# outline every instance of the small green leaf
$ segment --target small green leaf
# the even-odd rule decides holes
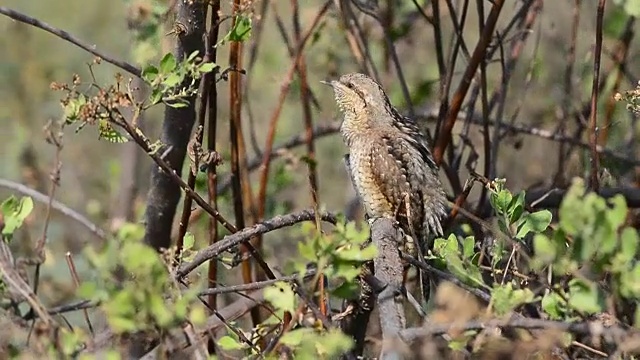
[[[300,328],[288,332],[283,335],[280,340],[280,343],[293,347],[297,347],[303,341],[305,337],[308,337],[315,334],[315,330],[311,328]]]
[[[509,205],[512,200],[512,194],[507,190],[502,190],[495,194],[495,193],[491,195],[492,203],[495,209],[498,214],[506,214],[508,210]]]
[[[525,201],[525,192],[521,191],[517,196],[513,197],[508,207],[508,211],[507,212],[509,216],[509,222],[514,223],[520,219],[524,211]]]
[[[465,259],[470,259],[474,256],[475,252],[475,238],[472,236],[467,236],[463,241],[463,255]]]
[[[242,42],[248,39],[251,35],[252,25],[252,21],[250,17],[244,15],[240,15],[235,18],[235,22],[233,27],[230,31],[228,35],[228,40],[233,41]]]
[[[161,90],[157,88],[154,88],[150,96],[150,100],[151,104],[156,104],[163,100],[162,99],[163,94]]]
[[[152,65],[149,65],[143,69],[142,73],[142,77],[146,82],[151,84],[152,83],[156,80],[159,74],[159,69]]]
[[[161,60],[159,66],[160,64],[160,70],[159,68],[160,73],[164,74],[168,74],[175,70],[177,66],[177,62],[176,59],[172,53],[168,53],[164,55],[164,56]]]
[[[540,234],[536,234],[533,239],[533,244],[536,262],[537,262],[539,267],[541,267],[551,263],[555,260],[556,256],[556,247],[552,239],[544,235]]]
[[[345,281],[338,287],[331,291],[331,293],[341,299],[357,299],[359,292],[360,286],[354,281]]]
[[[561,296],[555,292],[549,292],[543,296],[541,303],[542,309],[549,315],[550,319],[554,320],[558,320],[563,319],[563,316],[566,310],[566,306]]]
[[[15,230],[21,227],[24,221],[32,211],[34,206],[33,201],[30,197],[23,197],[19,200],[12,196],[3,202],[0,206],[1,211],[4,218],[4,226],[2,230],[2,235],[8,236],[13,234]]]
[[[188,106],[189,105],[188,102],[181,101],[179,100],[175,100],[177,101],[168,102],[165,104],[172,108],[184,108]]]
[[[180,84],[183,80],[184,77],[180,74],[174,72],[170,74],[162,81],[162,85],[166,86],[167,88],[171,88],[176,86]]]
[[[584,280],[578,279],[572,279],[569,283],[569,305],[573,308],[588,314],[592,314],[602,312],[605,308],[604,297],[596,284],[590,283]]]
[[[550,211],[546,210],[543,210],[525,215],[525,220],[518,230],[515,238],[522,239],[530,232],[539,233],[545,231],[550,224],[552,219],[552,215]]]
[[[109,122],[108,120],[102,119],[99,122],[99,139],[104,139],[110,142],[115,143],[125,143],[129,141],[129,139],[116,130]]]
[[[494,311],[499,315],[504,315],[509,313],[519,306],[526,303],[532,302],[534,299],[534,295],[532,291],[526,288],[522,289],[513,289],[513,284],[510,282],[504,285],[495,285],[491,292],[491,301]]]
[[[188,250],[192,249],[195,244],[195,237],[192,232],[188,232],[184,235],[183,244],[183,250]]]
[[[199,51],[197,50],[195,50],[187,57],[186,62],[191,62],[196,59],[197,55],[198,57]]]
[[[265,299],[271,303],[274,307],[282,311],[288,311],[293,313],[296,309],[295,304],[295,295],[289,284],[285,282],[278,282],[269,287],[265,288],[264,293]]]
[[[625,199],[622,195],[619,194],[607,201],[612,206],[605,213],[607,220],[611,226],[613,230],[616,230],[624,224],[626,220],[628,210]]]
[[[230,336],[222,336],[218,341],[218,345],[221,349],[226,350],[237,350],[242,349],[246,346],[245,345],[239,342]]]
[[[358,247],[353,247],[344,250],[337,253],[337,256],[341,259],[351,261],[365,261],[373,259],[378,253],[377,249],[375,245],[372,244],[362,249]]]
[[[212,71],[217,67],[218,67],[215,63],[209,62],[210,63],[205,63],[201,64],[198,68],[198,71],[202,73],[208,73]]]
[[[298,242],[297,247],[298,245],[298,251],[301,256],[305,259],[309,261],[313,261],[317,260],[317,256],[315,247],[312,241],[306,241],[304,242]]]

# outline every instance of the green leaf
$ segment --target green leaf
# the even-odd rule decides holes
[[[168,74],[175,70],[177,66],[177,62],[176,59],[172,53],[168,53],[164,55],[164,56],[161,60],[159,65],[159,69],[160,73],[164,74]]]
[[[504,315],[509,313],[519,306],[526,303],[532,302],[534,299],[534,294],[529,288],[519,289],[513,289],[513,284],[510,282],[504,285],[495,285],[491,292],[491,301],[494,311],[499,315]]]
[[[170,107],[173,108],[184,108],[188,106],[188,103],[186,103],[182,101],[177,100],[175,101],[165,103]]]
[[[517,196],[513,197],[509,204],[507,213],[508,213],[510,223],[514,223],[520,219],[524,211],[525,201],[525,192],[521,191]]]
[[[185,61],[188,62],[193,62],[191,61],[195,60],[199,53],[199,50],[195,50],[190,54],[189,55]]]
[[[298,242],[297,247],[298,245],[298,251],[301,256],[305,259],[309,261],[316,261],[317,259],[317,255],[315,247],[312,241],[306,241],[304,242]]]
[[[363,250],[358,247],[353,247],[340,251],[336,255],[341,259],[351,261],[357,261],[359,262],[364,261],[371,260],[376,257],[378,253],[377,246],[371,244],[364,248]]]
[[[630,299],[637,299],[640,295],[640,263],[638,263],[629,271],[624,271],[620,273],[620,294],[624,297]]]
[[[540,234],[536,234],[533,239],[533,243],[535,258],[535,263],[537,263],[537,267],[541,267],[547,265],[551,263],[555,260],[557,254],[556,247],[552,239],[544,235]]]
[[[549,292],[543,296],[541,303],[542,308],[549,317],[553,320],[559,320],[563,319],[566,311],[566,306],[564,301],[560,295],[555,292]]]
[[[450,234],[446,240],[441,238],[434,241],[434,253],[442,257],[446,257],[447,255],[452,254],[459,257],[458,243],[457,238],[455,234]]]
[[[338,287],[331,291],[331,293],[341,299],[357,299],[359,292],[360,286],[354,281],[345,281]]]
[[[315,330],[311,328],[300,328],[288,332],[283,335],[280,340],[280,343],[293,347],[297,347],[303,341],[305,337],[307,337],[315,335]]]
[[[475,252],[475,240],[474,236],[467,236],[463,241],[463,257],[466,259],[470,259],[474,256]]]
[[[230,336],[225,335],[218,340],[218,346],[223,350],[237,350],[245,348],[245,344],[239,342],[235,339]]]
[[[210,63],[205,63],[201,64],[198,68],[198,71],[202,73],[208,73],[212,71],[216,68],[218,67],[215,63],[209,62]]]
[[[603,295],[596,284],[585,281],[587,280],[573,279],[569,283],[569,306],[575,309],[588,314],[592,314],[601,312],[606,308]]]
[[[322,336],[321,341],[316,342],[315,347],[319,358],[327,359],[336,358],[340,355],[350,350],[353,346],[353,340],[348,336],[341,332],[339,329],[334,328],[329,330]]]
[[[158,78],[159,72],[158,68],[152,65],[149,65],[143,69],[142,73],[142,77],[146,82],[150,84],[152,83]]]
[[[269,287],[265,288],[264,292],[264,296],[266,300],[270,302],[276,309],[283,311],[295,312],[296,308],[295,303],[295,295],[291,287],[288,283],[284,282],[278,282]]]
[[[613,230],[616,230],[624,224],[626,220],[628,209],[625,199],[621,194],[619,194],[608,200],[608,203],[612,206],[608,211],[605,211],[605,215],[607,220],[611,226]]]
[[[250,17],[244,15],[240,15],[235,18],[235,22],[233,27],[230,31],[228,35],[228,40],[233,41],[242,42],[248,39],[251,35],[252,25],[252,21]]]
[[[4,220],[4,226],[2,230],[2,235],[7,236],[12,235],[15,231],[17,229],[21,227],[24,221],[32,211],[34,206],[33,201],[30,197],[23,197],[19,200],[13,196],[11,196],[3,202],[0,206]]]
[[[150,96],[150,100],[151,104],[156,104],[163,100],[162,99],[163,94],[161,90],[157,88],[154,88]]]
[[[529,232],[538,233],[545,231],[550,224],[552,219],[552,215],[550,211],[546,210],[543,210],[525,215],[525,220],[520,227],[515,237],[522,240]]]
[[[170,73],[162,82],[162,86],[163,85],[168,88],[172,88],[178,85],[182,82],[184,77],[180,74],[173,72],[174,73]]]
[[[509,206],[512,200],[512,194],[507,190],[502,190],[497,193],[491,194],[491,202],[494,208],[498,214],[507,214]]]
[[[104,139],[110,142],[115,143],[125,143],[130,140],[119,132],[110,124],[108,120],[102,119],[99,122],[99,139]]]
[[[195,238],[194,234],[190,232],[186,232],[185,236],[184,234],[183,245],[183,250],[188,250],[192,249],[195,244]]]

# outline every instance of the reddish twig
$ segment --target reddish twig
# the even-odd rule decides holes
[[[307,76],[306,62],[304,54],[300,54],[298,58],[297,72],[298,72],[301,84],[300,89],[300,94],[305,130],[305,137],[307,152],[308,177],[312,202],[316,215],[316,230],[320,231],[321,227],[319,215],[319,190],[318,179],[313,130],[313,121],[311,109],[312,98]],[[293,9],[293,26],[296,43],[301,43],[302,37],[300,22],[299,6],[297,0],[291,0],[291,4]],[[323,316],[327,316],[327,301],[325,297],[325,291],[324,287],[325,279],[324,275],[320,274],[318,284],[320,296],[318,300],[320,309]]]
[[[491,40],[501,9],[504,4],[504,0],[495,0],[486,22],[484,29],[474,51],[469,64],[466,69],[460,84],[453,97],[451,105],[447,114],[446,119],[438,136],[434,149],[434,160],[439,166],[443,162],[444,153],[452,138],[452,131],[463,102],[472,80],[480,63],[484,58],[488,46]]]
[[[244,151],[244,145],[241,120],[242,96],[240,73],[233,70],[229,76],[229,91],[230,95],[229,99],[230,117],[229,136],[231,147],[232,198],[236,224],[238,228],[245,228],[245,201],[251,201],[251,193],[245,191],[245,187],[248,187],[248,179],[245,177],[246,171],[242,169],[241,163],[246,161],[246,155]],[[251,260],[249,255],[251,243],[247,242],[239,245],[240,251],[242,255],[242,262],[241,269],[243,281],[246,284],[253,282]],[[234,69],[241,69],[242,63],[242,42],[235,41],[230,43],[229,58],[229,66]],[[260,312],[258,308],[251,309],[251,316],[254,327],[261,323],[261,319]],[[238,14],[241,10],[242,0],[233,0],[233,10],[234,14]],[[237,21],[237,17],[233,17],[232,28]],[[260,245],[256,246],[259,250]]]
[[[208,88],[207,111],[208,111],[207,126],[207,151],[211,152],[216,151],[218,96],[216,81],[212,78],[208,78],[204,80],[204,88]],[[217,42],[219,34],[219,26],[215,26],[219,21],[220,1],[216,0],[211,3],[211,11],[210,26],[205,54],[212,62],[216,62],[217,56],[217,47],[214,46]],[[212,207],[217,208],[217,165],[211,164],[207,170],[207,182],[208,200]],[[214,218],[210,218],[208,224],[208,242],[210,246],[218,240],[218,223]],[[208,273],[208,287],[213,288],[217,286],[217,261],[210,261]],[[209,308],[218,311],[216,294],[210,294],[207,301]],[[215,346],[211,343],[209,349],[214,350]]]
[[[597,112],[598,88],[600,72],[600,63],[602,48],[603,20],[606,0],[599,0],[597,9],[596,32],[596,41],[594,53],[594,61],[592,90],[591,101],[591,109],[589,125],[589,142],[591,146],[590,168],[590,188],[597,192],[599,189],[599,155],[597,149],[598,142],[597,127]]]
[[[295,55],[282,83],[277,105],[269,121],[269,128],[261,166],[262,168],[260,176],[260,180],[258,198],[258,214],[261,219],[264,217],[266,204],[266,193],[271,157],[277,124],[281,112],[293,78],[294,73],[297,68],[298,62],[304,48],[308,40],[320,21],[331,5],[332,1],[326,1],[317,14],[309,28],[301,38],[296,47]]]

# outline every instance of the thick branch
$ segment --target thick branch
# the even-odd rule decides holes
[[[151,181],[145,218],[146,222],[145,236],[144,241],[156,249],[167,248],[171,245],[171,229],[177,205],[181,195],[180,187],[170,176],[157,167],[152,167]],[[188,106],[181,108],[166,107],[161,138],[161,142],[171,149],[165,159],[177,174],[181,172],[192,128],[195,121],[195,95],[188,99]],[[203,39],[205,31],[205,3],[199,1],[179,0],[176,6],[176,22],[184,25],[184,30],[179,32],[177,45],[174,51],[174,55],[177,61],[181,61],[192,52],[198,50],[203,55],[204,45]],[[189,84],[192,79],[186,78],[184,84]]]
[[[389,340],[396,338],[405,327],[406,323],[402,294],[403,278],[403,267],[398,248],[399,241],[401,241],[401,236],[399,231],[394,225],[393,220],[385,218],[378,218],[373,220],[371,227],[371,237],[372,241],[377,247],[379,254],[374,260],[374,276],[387,285],[377,298],[383,342],[390,345]],[[385,349],[383,345],[381,359],[400,358],[390,349]]]

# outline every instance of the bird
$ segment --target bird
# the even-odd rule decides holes
[[[413,238],[423,254],[433,245],[429,235],[443,236],[441,220],[447,213],[446,208],[447,198],[438,175],[438,167],[434,160],[426,137],[422,134],[414,120],[400,114],[390,101],[381,85],[369,76],[361,73],[347,73],[334,80],[321,82],[333,88],[335,100],[343,118],[340,129],[343,140],[350,152],[345,157],[355,190],[363,205],[366,214],[369,219],[380,218],[389,218],[395,221],[405,234]]]

